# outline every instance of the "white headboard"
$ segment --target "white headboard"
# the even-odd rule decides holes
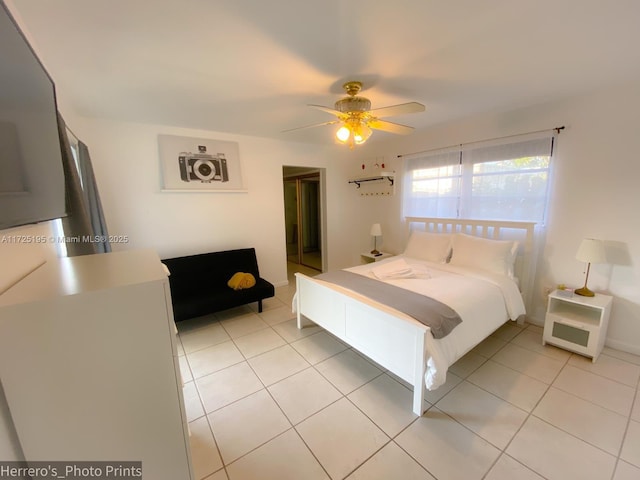
[[[530,311],[535,277],[535,263],[534,259],[535,243],[535,222],[487,220],[477,220],[445,218],[415,217],[405,217],[406,229],[406,239],[408,240],[410,233],[415,230],[437,233],[464,233],[470,235],[493,239],[510,240],[517,240],[519,244],[515,265],[515,274],[518,279],[520,288],[527,311]]]

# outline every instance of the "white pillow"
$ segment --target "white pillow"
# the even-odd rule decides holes
[[[496,274],[509,276],[513,276],[514,253],[517,249],[517,245],[512,241],[503,241],[490,239],[458,233],[452,237],[452,255],[450,263],[454,265],[479,269]]]
[[[450,255],[451,249],[451,235],[426,232],[412,232],[403,255],[413,258],[438,263],[446,263]]]

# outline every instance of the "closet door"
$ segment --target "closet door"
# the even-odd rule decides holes
[[[320,206],[320,190],[319,173],[284,179],[285,220],[287,243],[287,259],[291,262],[304,265],[322,271],[321,225]]]

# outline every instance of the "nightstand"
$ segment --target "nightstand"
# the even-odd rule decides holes
[[[595,362],[604,345],[612,303],[612,296],[597,294],[593,297],[586,297],[575,295],[568,297],[555,291],[549,295],[543,335],[543,345],[547,343],[590,357]]]
[[[375,262],[394,256],[393,254],[384,252],[381,252],[381,254],[377,256],[374,255],[370,253],[361,253],[361,260],[363,264],[371,263]]]

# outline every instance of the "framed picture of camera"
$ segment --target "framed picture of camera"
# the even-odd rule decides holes
[[[199,191],[232,192],[245,191],[240,163],[238,143],[234,142],[169,135],[159,135],[158,139],[162,178],[162,191]]]

